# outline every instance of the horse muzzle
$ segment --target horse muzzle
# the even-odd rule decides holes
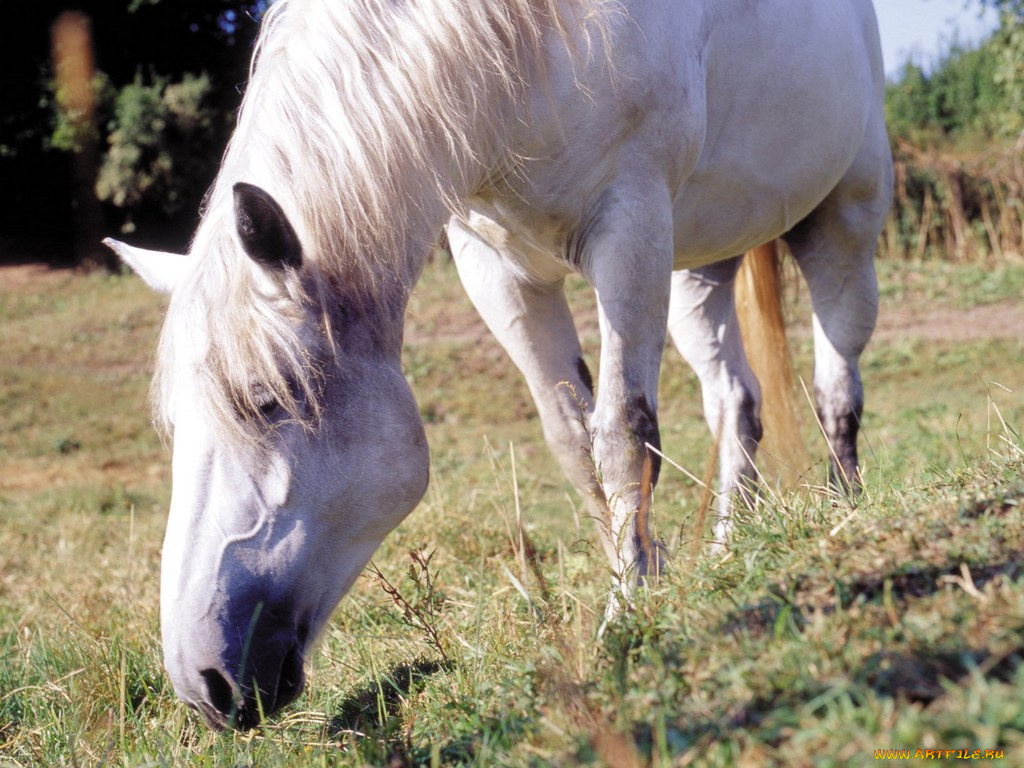
[[[176,653],[166,655],[165,664],[177,694],[188,705],[199,712],[211,728],[249,730],[299,697],[305,685],[304,652],[308,629],[280,618],[271,610],[262,615],[262,604],[258,604],[249,622],[231,622],[218,628],[219,642],[203,643],[200,637],[178,637],[189,646],[179,645]]]

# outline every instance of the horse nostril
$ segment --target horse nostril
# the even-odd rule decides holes
[[[293,645],[289,650],[282,663],[275,705],[275,709],[280,708],[295,700],[300,694],[304,685],[304,676],[303,659],[299,645]]]
[[[209,703],[226,718],[231,716],[236,707],[233,688],[221,672],[211,667],[200,672],[206,684]]]

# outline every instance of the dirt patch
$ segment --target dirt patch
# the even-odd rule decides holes
[[[0,291],[15,293],[32,293],[43,292],[49,288],[66,280],[76,273],[70,268],[52,268],[44,264],[32,263],[25,264],[0,265]]]
[[[967,342],[988,339],[1024,338],[1024,299],[1017,301],[1007,301],[960,309],[950,308],[925,309],[917,305],[894,306],[883,302],[873,341],[893,341],[903,339],[919,339],[931,341]],[[489,332],[466,298],[455,302],[433,316],[428,324],[420,324],[414,316],[407,325],[406,338],[412,344],[436,342],[447,343],[475,343],[489,336]],[[63,268],[56,269],[40,264],[0,265],[0,291],[15,293],[42,292],[66,281],[76,273],[72,270]],[[598,332],[596,310],[576,308],[574,315],[581,338],[597,337]],[[798,327],[795,334],[800,337],[804,331]]]
[[[1017,301],[1007,301],[966,308],[944,308],[924,309],[919,306],[894,306],[882,304],[876,328],[872,337],[872,343],[900,341],[908,339],[941,342],[969,342],[997,339],[1024,339],[1024,299]],[[464,305],[450,306],[427,328],[412,318],[406,327],[406,340],[413,345],[427,343],[476,344],[490,338],[489,331],[468,302]],[[581,340],[599,339],[599,326],[595,309],[574,309],[574,318]],[[802,308],[789,329],[792,338],[810,338],[811,330],[809,308],[805,314]]]
[[[935,341],[967,342],[994,339],[1024,338],[1024,303],[1017,301],[1008,301],[962,309],[938,309],[922,312],[917,308],[883,307],[873,339],[888,341],[908,338]]]

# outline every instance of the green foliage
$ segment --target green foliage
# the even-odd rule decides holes
[[[886,110],[887,124],[891,135],[917,143],[920,139],[922,130],[933,123],[932,104],[929,88],[928,78],[922,67],[909,60],[904,65],[895,81],[888,85],[886,95]]]
[[[1024,0],[979,0],[982,6],[994,8],[1017,17],[1019,19],[1024,19]]]
[[[994,76],[996,84],[1006,96],[1006,101],[1001,129],[1004,134],[1011,135],[1024,131],[1024,68],[1024,4],[1020,5],[1015,17],[1008,14],[1004,16],[1004,22],[1000,31],[1001,43]]]
[[[218,123],[222,118],[207,102],[212,88],[209,75],[186,74],[181,81],[171,83],[168,78],[156,77],[147,85],[140,76],[119,91],[116,97],[108,142],[109,146],[96,184],[99,198],[130,211],[146,204],[154,205],[171,217],[187,206],[195,206],[216,168],[215,161],[219,154],[214,142],[218,135]]]
[[[953,46],[931,71],[912,61],[906,63],[895,79],[888,84],[886,96],[887,121],[896,163],[895,198],[892,212],[880,242],[879,254],[895,258],[999,261],[1024,254],[1024,205],[1020,193],[1018,136],[1024,131],[1024,14],[1024,0],[988,0],[981,4],[1000,9],[1000,27],[976,49]]]
[[[53,129],[47,143],[48,148],[64,151],[79,152],[87,143],[94,143],[100,138],[95,121],[70,105],[67,94],[54,80],[50,85],[49,98],[53,116]],[[92,87],[95,103],[99,105],[109,102],[113,96],[114,89],[106,75],[101,72],[95,75],[92,82]]]
[[[907,62],[895,80],[886,88],[887,118],[891,134],[916,144],[931,143],[947,139],[987,139],[1016,135],[1024,126],[1024,100],[1020,86],[1024,72],[1024,29],[1016,12],[1003,10],[999,29],[977,49],[969,49],[954,45],[930,73],[915,62]]]

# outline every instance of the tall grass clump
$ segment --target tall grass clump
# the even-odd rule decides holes
[[[996,263],[1020,259],[1024,253],[1024,139],[1024,133],[1014,144],[978,151],[933,147],[922,148],[901,140],[897,141],[894,153],[895,177],[893,209],[881,237],[879,253],[886,258],[910,261],[949,259],[961,262],[973,261]]]

